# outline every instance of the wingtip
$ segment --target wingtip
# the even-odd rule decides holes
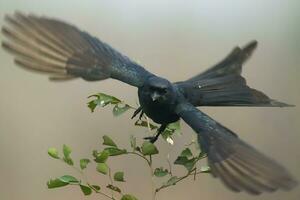
[[[297,105],[289,104],[275,100],[272,99],[270,102],[271,105],[275,107],[294,107]]]
[[[250,51],[251,52],[255,49],[257,48],[258,44],[257,40],[253,40],[251,41],[244,46],[243,49],[249,52]]]
[[[8,42],[6,41],[1,41],[1,47],[6,51],[10,52],[11,50],[11,48]]]

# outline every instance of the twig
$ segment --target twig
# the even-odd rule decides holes
[[[106,194],[106,193],[100,191],[96,189],[91,185],[88,183],[87,183],[90,188],[96,193],[103,195],[108,198],[114,200],[115,200],[115,198]]]
[[[149,164],[151,179],[151,187],[152,199],[155,200],[156,196],[155,188],[154,177],[154,173],[152,165],[152,157],[153,156],[149,155],[149,160],[150,160]]]
[[[115,200],[115,198],[114,197],[107,194],[103,192],[96,190],[93,186],[89,184],[88,178],[83,172],[83,171],[73,165],[71,165],[72,168],[80,174],[81,174],[82,177],[88,186],[97,193],[102,195],[110,199]],[[61,158],[59,160],[63,162],[64,163],[66,162]],[[79,185],[77,184],[72,184],[75,185]]]
[[[109,166],[108,169],[108,173],[110,181],[110,183],[112,186],[113,184],[114,186],[113,181],[111,174],[111,170]],[[114,192],[115,191],[111,190],[111,195],[113,199],[114,197]]]
[[[146,161],[148,165],[150,165],[150,161],[144,156],[138,153],[134,152],[127,152],[127,154],[131,154],[136,155],[142,158]]]
[[[196,169],[195,167],[194,169],[193,169],[187,173],[187,174],[183,176],[178,178],[174,183],[175,184],[169,185],[163,185],[155,190],[156,194],[157,193],[161,190],[165,188],[169,187],[176,184],[181,181],[190,176]]]
[[[172,166],[170,160],[170,156],[168,152],[167,157],[167,161],[169,168],[169,173],[172,177],[173,176],[172,171]]]

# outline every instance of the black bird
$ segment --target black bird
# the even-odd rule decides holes
[[[261,153],[240,139],[237,135],[196,108],[196,106],[240,106],[285,107],[290,105],[271,99],[263,93],[247,86],[246,81],[241,75],[242,66],[252,54],[257,45],[256,41],[251,42],[242,48],[237,47],[223,60],[204,72],[185,81],[173,83],[163,78],[150,73],[138,64],[125,57],[105,43],[72,25],[53,19],[31,15],[25,15],[17,12],[13,15],[5,17],[7,25],[1,28],[8,41],[2,41],[2,47],[15,55],[15,63],[23,68],[38,72],[49,74],[50,80],[57,81],[69,80],[80,77],[88,81],[95,81],[114,78],[138,88],[138,94],[141,107],[137,111],[135,115],[140,112],[144,113],[155,122],[161,124],[157,136],[149,139],[154,142],[167,125],[182,118],[198,135],[198,140],[202,149],[207,153],[208,163],[214,177],[218,177],[232,190],[237,192],[245,191],[251,194],[259,194],[263,192],[272,192],[278,189],[288,190],[293,188],[298,183],[281,165]]]

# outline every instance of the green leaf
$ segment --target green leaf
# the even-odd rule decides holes
[[[101,187],[97,185],[88,185],[91,187],[95,190],[98,191],[100,191]]]
[[[163,169],[161,166],[160,168],[156,168],[154,171],[154,175],[157,177],[163,177],[168,174],[169,174],[168,170],[167,169]]]
[[[139,200],[137,198],[132,195],[128,194],[126,194],[122,196],[121,200]]]
[[[200,168],[200,172],[203,173],[211,173],[211,170],[209,166],[203,166]]]
[[[193,155],[190,149],[188,148],[184,149],[181,153],[181,156],[189,158],[189,157],[193,157]]]
[[[180,120],[177,121],[173,123],[168,124],[167,128],[175,131],[180,131]]]
[[[107,188],[117,192],[120,193],[121,193],[121,189],[118,187],[110,184],[106,186]]]
[[[52,158],[59,159],[59,157],[58,152],[56,148],[49,148],[48,151],[48,153]]]
[[[88,159],[81,159],[80,162],[80,167],[82,170],[86,168],[88,163],[90,163],[90,160]]]
[[[96,155],[95,162],[100,163],[105,163],[109,156],[109,152],[105,150],[101,152]]]
[[[97,101],[95,100],[91,100],[93,101],[88,102],[88,107],[90,108],[91,112],[95,112],[94,111],[97,106]]]
[[[71,152],[72,152],[71,148],[64,144],[63,147],[63,153],[66,158],[70,157]]]
[[[121,182],[125,182],[124,179],[124,172],[116,172],[114,175],[114,180],[117,181]]]
[[[111,138],[106,135],[104,135],[103,138],[103,145],[111,146],[116,147],[117,147],[117,146]]]
[[[175,159],[174,164],[180,165],[184,165],[185,163],[189,162],[189,159],[185,156],[178,156],[176,160]]]
[[[136,137],[135,137],[132,135],[130,135],[130,144],[134,152],[136,149]]]
[[[178,156],[174,163],[175,164],[179,165],[183,165],[188,171],[192,170],[196,162],[195,163],[196,159],[195,158],[189,159],[185,156]]]
[[[47,184],[47,185],[49,189],[61,187],[68,185],[69,183],[61,181],[60,179],[52,179],[48,181]]]
[[[109,168],[107,164],[105,163],[98,163],[97,166],[97,171],[101,173],[106,175],[108,172]]]
[[[91,110],[93,113],[95,109],[98,105],[99,106],[103,107],[109,104],[116,104],[121,102],[122,101],[117,98],[103,93],[97,93],[99,94],[92,95],[87,98],[97,98],[93,100],[89,102],[88,101],[88,106]]]
[[[92,191],[92,189],[90,187],[83,185],[80,184],[81,191],[85,194],[84,195],[88,196],[86,195],[91,195]]]
[[[198,159],[202,159],[208,156],[207,155],[204,151],[201,151],[198,156]]]
[[[196,163],[194,158],[190,160],[188,161],[190,162],[185,163],[184,166],[188,171],[191,171],[194,167]]]
[[[79,181],[74,177],[69,175],[65,175],[59,178],[59,180],[63,181],[61,182],[72,183],[79,183]]]
[[[98,156],[99,152],[97,150],[93,150],[92,155],[96,158]]]
[[[109,154],[109,156],[115,156],[123,154],[126,154],[127,152],[127,150],[125,149],[119,149],[115,147],[108,147],[103,150],[107,151]]]
[[[176,122],[172,123],[167,126],[167,127],[161,134],[163,138],[164,139],[167,140],[167,142],[169,141],[166,139],[170,139],[171,138],[172,139],[173,134],[180,131],[180,120],[179,120]]]
[[[142,144],[141,148],[143,155],[151,155],[158,154],[159,152],[155,145],[148,141],[146,141]]]
[[[135,149],[137,151],[141,153],[141,148],[137,146]]]
[[[115,105],[113,109],[113,115],[115,116],[119,116],[124,113],[131,108],[128,104],[120,103],[119,103]]]
[[[167,141],[168,138],[171,138],[173,141],[172,136],[174,132],[169,129],[165,129],[161,134],[161,135],[163,138],[163,139]]]
[[[74,164],[73,160],[69,157],[67,158],[64,157],[63,159],[65,163],[67,163],[69,165],[73,166]]]
[[[63,152],[64,156],[63,160],[69,165],[74,165],[74,163],[71,157],[70,156],[71,152],[72,152],[71,148],[64,144],[63,147]]]
[[[173,176],[167,181],[168,182],[163,185],[168,186],[175,185],[179,179],[177,176]]]
[[[135,122],[135,126],[148,127],[148,125],[147,121],[142,120],[138,120]],[[149,124],[151,130],[156,129],[159,127],[150,123]]]

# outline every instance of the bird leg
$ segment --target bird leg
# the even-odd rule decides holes
[[[136,117],[137,114],[140,113],[139,119],[141,120],[142,117],[144,113],[141,106],[136,110],[135,111],[131,118],[132,120],[135,116]]]
[[[142,110],[139,116],[139,120],[141,120],[144,114],[144,111]]]
[[[148,140],[152,143],[155,143],[162,132],[166,129],[167,125],[168,124],[162,124],[158,129],[156,135],[154,136],[144,137],[144,139]]]

